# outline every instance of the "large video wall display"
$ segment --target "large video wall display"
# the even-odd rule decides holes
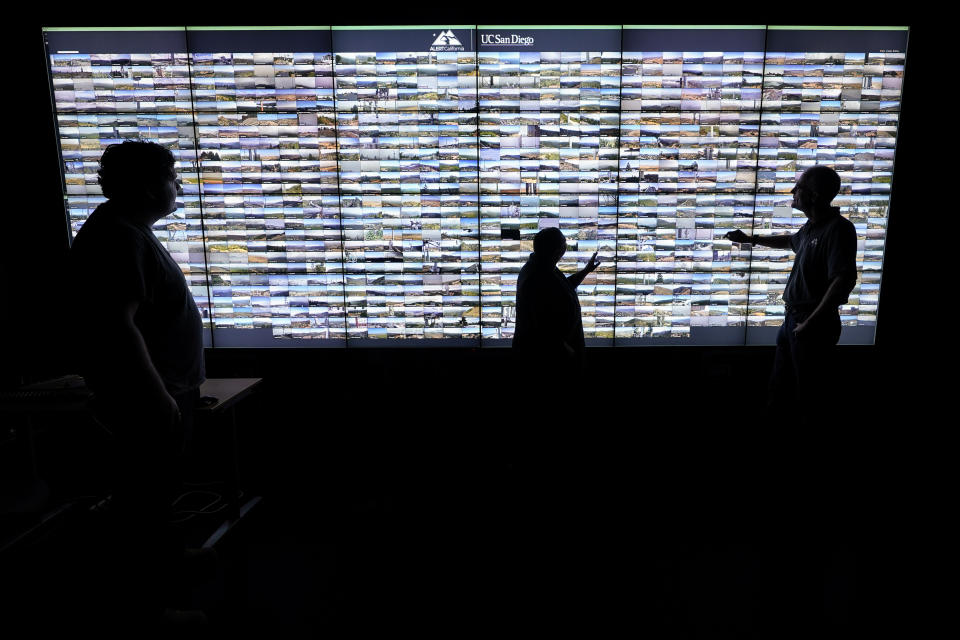
[[[801,212],[791,209],[792,190],[798,172],[817,163],[833,167],[841,175],[842,189],[834,203],[855,226],[858,234],[857,262],[858,278],[847,304],[841,307],[844,343],[872,344],[878,317],[877,309],[904,70],[907,33],[903,30],[818,30],[770,27],[767,32],[754,228],[759,235],[793,232],[807,220]],[[771,343],[783,316],[782,294],[792,265],[793,253],[753,246],[749,268],[748,342]]]
[[[517,278],[540,228],[560,227],[569,247],[558,268],[572,274],[596,251],[603,264],[578,287],[587,345],[701,344],[771,344],[784,314],[782,295],[794,254],[729,242],[724,235],[735,228],[759,235],[794,232],[806,218],[791,207],[791,189],[803,170],[818,163],[834,167],[843,179],[837,204],[858,230],[857,284],[842,312],[844,343],[873,343],[906,49],[907,28],[616,25],[566,26],[447,25],[432,27],[202,27],[45,30],[69,221],[74,232],[104,199],[95,178],[99,157],[108,144],[136,138],[159,142],[174,152],[184,191],[177,212],[157,223],[154,231],[181,266],[204,317],[207,344],[218,347],[469,346],[509,345],[514,331]]]
[[[517,276],[532,249],[532,237],[544,227],[559,227],[567,238],[567,251],[559,266],[565,272],[577,271],[597,251],[604,264],[579,286],[585,337],[593,344],[610,344],[613,337],[617,211],[617,173],[621,66],[619,26],[582,28],[572,32],[562,29],[525,29],[481,25],[478,30],[481,254],[481,293],[484,340],[507,341],[513,337]]]
[[[342,236],[345,256],[345,288],[347,335],[352,344],[365,344],[386,338],[440,341],[444,344],[478,344],[481,326],[478,209],[477,67],[471,27],[375,30],[333,27],[333,41]]]

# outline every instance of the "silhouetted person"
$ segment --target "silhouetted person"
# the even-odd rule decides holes
[[[797,255],[783,294],[785,305],[785,318],[777,337],[775,361],[770,383],[770,407],[802,421],[821,422],[835,419],[840,391],[834,380],[834,350],[842,331],[838,307],[845,303],[856,282],[856,255],[857,239],[854,225],[840,214],[838,207],[831,206],[832,199],[839,193],[841,183],[839,175],[829,167],[818,165],[804,171],[793,189],[793,207],[804,212],[808,220],[794,235],[748,236],[738,229],[725,235],[734,242],[755,244],[778,249],[792,249]]]
[[[576,290],[585,277],[599,266],[596,252],[592,255],[586,267],[567,277],[556,266],[566,250],[565,238],[559,229],[550,227],[540,230],[534,238],[534,250],[518,276],[516,306],[516,326],[512,346],[527,365],[557,372],[555,367],[579,367],[583,358],[584,338],[580,306]]]
[[[112,498],[109,514],[111,550],[122,596],[129,597],[131,616],[142,615],[147,624],[164,621],[163,592],[172,569],[184,558],[185,549],[168,525],[171,503],[179,488],[178,465],[193,418],[193,410],[205,375],[202,338],[202,319],[180,268],[152,232],[152,224],[176,210],[179,186],[172,153],[156,143],[129,141],[107,147],[100,160],[99,183],[107,200],[94,211],[77,234],[69,254],[80,370],[94,394],[95,415],[113,435]]]

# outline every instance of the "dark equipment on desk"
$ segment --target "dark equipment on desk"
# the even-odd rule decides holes
[[[50,527],[44,524],[54,519],[43,514],[64,512],[63,505],[51,504],[51,492],[40,476],[33,439],[33,426],[38,417],[62,417],[64,421],[74,421],[81,415],[103,428],[96,418],[95,399],[80,376],[70,375],[29,385],[0,393],[0,416],[13,418],[7,439],[0,441],[12,460],[0,466],[5,472],[5,486],[14,487],[13,495],[0,498],[0,514],[20,514],[20,520],[29,521],[22,527],[0,530],[0,547],[5,548],[37,535]],[[205,502],[195,505],[185,500],[198,497],[198,489],[194,483],[185,483],[185,490],[176,501],[178,521],[193,520],[188,516],[224,514],[227,519],[211,534],[204,532],[205,546],[212,546],[260,501],[260,496],[248,496],[239,487],[239,454],[235,408],[238,402],[250,395],[261,380],[254,378],[227,378],[223,379],[208,379],[201,387],[201,394],[196,404],[200,428],[211,432],[215,443],[211,448],[211,454],[224,456],[220,462],[223,478],[213,483],[217,490],[206,487]],[[103,504],[109,504],[109,495],[101,496]],[[107,430],[108,440],[113,435]]]
[[[219,398],[213,396],[205,395],[198,398],[195,406],[202,409],[211,407],[219,402]]]

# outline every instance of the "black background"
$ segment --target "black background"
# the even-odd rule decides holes
[[[939,386],[948,374],[927,367],[952,362],[948,289],[934,290],[942,278],[929,256],[948,252],[950,232],[928,194],[950,188],[950,166],[926,160],[935,148],[949,143],[952,103],[945,100],[954,66],[936,52],[942,36],[929,25],[913,23],[909,41],[876,345],[842,349],[843,395],[856,409],[840,428],[785,429],[783,418],[761,410],[772,347],[593,349],[581,379],[556,379],[552,398],[535,398],[505,349],[218,350],[207,352],[209,377],[258,376],[266,381],[243,421],[249,482],[267,498],[273,522],[303,533],[258,537],[264,545],[298,549],[321,539],[335,551],[329,589],[318,588],[292,568],[271,576],[279,593],[307,590],[337,624],[366,628],[385,613],[415,617],[414,594],[446,594],[438,603],[469,618],[483,616],[455,596],[524,591],[516,582],[536,566],[555,583],[566,558],[574,558],[580,588],[594,595],[580,601],[598,621],[610,609],[629,622],[635,577],[666,570],[667,581],[695,583],[708,594],[682,597],[735,611],[755,611],[758,589],[733,592],[714,576],[744,565],[737,558],[797,557],[791,550],[814,547],[855,567],[856,598],[846,604],[856,629],[914,628],[929,618],[904,613],[913,605],[934,608],[922,570],[937,563],[938,519],[943,470],[936,434],[953,421],[939,413]],[[84,338],[73,332],[61,285],[67,238],[56,141],[40,26],[183,24],[183,12],[165,4],[170,19],[158,19],[158,9],[99,5],[102,10],[40,15],[10,30],[7,113],[8,201],[3,223],[2,384],[6,387],[72,371],[65,345]],[[856,20],[768,15],[758,6],[749,18],[703,16],[704,22],[861,23]],[[490,18],[428,12],[430,17],[377,14],[384,23],[465,24]],[[281,18],[280,23],[359,24],[369,21],[327,18],[316,15]],[[202,9],[192,24],[242,24],[221,11]],[[688,20],[639,13],[617,18],[625,23],[674,23]],[[683,628],[696,628],[694,609],[725,618],[735,615],[697,606],[677,615]],[[544,424],[544,406],[565,407],[560,423]],[[549,23],[532,11],[502,22]],[[519,447],[521,473],[504,470]],[[542,580],[524,583],[538,593],[554,593]],[[323,627],[307,614],[293,613],[293,621]],[[915,22],[904,16],[886,15],[883,24]],[[540,464],[538,454],[555,451],[552,462]],[[508,577],[496,577],[485,565],[501,567]]]

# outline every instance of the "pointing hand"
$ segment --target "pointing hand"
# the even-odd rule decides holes
[[[752,244],[752,239],[741,231],[738,229],[727,233],[724,237],[729,240],[736,243],[745,244]]]
[[[597,258],[599,252],[595,252],[591,257],[586,265],[586,269],[588,273],[593,271],[600,265],[600,261]]]

